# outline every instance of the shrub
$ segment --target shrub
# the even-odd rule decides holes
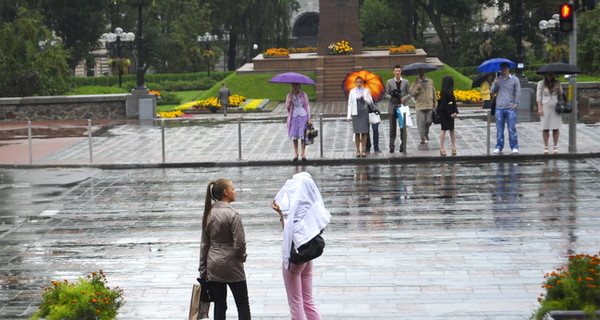
[[[42,304],[38,307],[39,311],[32,316],[29,320],[36,320],[42,318],[50,320],[108,320],[115,319],[119,308],[124,304],[123,291],[118,287],[111,288],[106,285],[107,281],[102,269],[97,272],[93,272],[85,278],[79,278],[77,283],[71,283],[67,280],[60,281],[51,281],[52,285],[42,288],[45,290],[42,296]]]

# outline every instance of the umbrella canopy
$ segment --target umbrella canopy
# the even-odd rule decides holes
[[[484,61],[477,69],[477,71],[484,72],[495,72],[502,71],[501,66],[502,63],[508,63],[510,67],[511,68],[515,68],[516,64],[512,61],[508,59],[502,58],[495,58]]]
[[[366,70],[360,70],[347,74],[343,81],[341,85],[347,97],[351,89],[355,88],[355,81],[357,77],[361,77],[364,81],[364,87],[368,88],[374,101],[376,102],[382,99],[385,92],[385,87],[381,78],[377,75]]]
[[[576,74],[581,73],[580,69],[575,65],[563,63],[554,63],[550,64],[544,65],[539,68],[536,73],[539,74],[551,73],[560,74]]]
[[[472,88],[480,87],[482,83],[486,80],[487,76],[491,74],[494,75],[494,73],[492,72],[482,72],[474,78],[472,82]]]
[[[402,69],[402,74],[405,75],[417,75],[419,72],[419,70],[423,70],[426,72],[434,71],[438,69],[437,67],[431,64],[418,62],[419,63],[414,63],[407,65],[403,68]]]
[[[292,72],[287,72],[289,73],[284,73],[276,75],[269,80],[270,83],[283,83],[290,84],[294,83],[303,84],[315,85],[316,83],[309,77],[298,73]]]

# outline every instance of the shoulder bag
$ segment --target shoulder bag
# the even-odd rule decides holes
[[[572,112],[572,108],[571,107],[567,102],[567,100],[565,94],[563,93],[562,95],[563,101],[561,101],[560,96],[560,94],[555,108],[555,109],[557,113],[570,113]]]
[[[322,231],[319,234],[309,241],[296,249],[292,242],[290,254],[290,261],[295,264],[302,264],[306,262],[310,261],[322,255],[325,245],[325,241],[321,235]]]

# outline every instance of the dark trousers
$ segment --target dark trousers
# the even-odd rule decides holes
[[[367,140],[365,148],[366,151],[370,151],[371,147],[372,144],[374,148],[374,151],[380,151],[379,146],[379,133],[378,128],[379,124],[371,124],[371,127],[373,132],[372,136],[373,138],[373,142],[371,145],[371,136],[368,132],[367,136]]]
[[[390,106],[389,111],[390,109],[389,118],[389,127],[390,129],[389,134],[390,138],[389,143],[389,147],[390,151],[394,150],[396,148],[394,147],[397,134],[398,130],[396,129],[399,127],[398,122],[398,118],[397,118],[394,106]],[[399,135],[400,143],[400,152],[402,152],[404,148],[403,133],[406,128],[402,128],[401,130],[400,128],[400,137]]]
[[[226,319],[227,301],[227,286],[229,286],[235,301],[238,313],[238,319],[243,320],[250,320],[251,318],[248,295],[247,284],[245,280],[240,282],[210,282],[214,301],[214,320],[222,320]]]

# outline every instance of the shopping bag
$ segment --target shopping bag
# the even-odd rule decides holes
[[[193,285],[191,301],[190,303],[189,320],[193,320],[208,319],[209,315],[210,301],[202,301],[202,286],[199,284],[195,284]]]
[[[410,115],[410,110],[409,106],[405,105],[401,105],[399,109],[402,114],[406,119],[406,126],[408,127],[412,127],[413,125],[412,119]]]

